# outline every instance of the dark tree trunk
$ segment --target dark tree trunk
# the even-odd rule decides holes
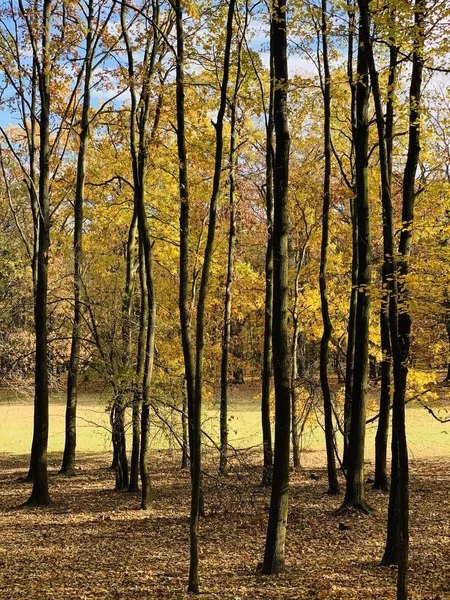
[[[355,10],[348,10],[349,25],[347,69],[351,95],[351,121],[352,137],[350,154],[352,161],[352,168],[351,179],[348,184],[352,194],[350,201],[350,208],[352,232],[352,245],[351,288],[349,310],[346,361],[345,384],[344,413],[344,431],[343,468],[347,470],[348,462],[348,443],[349,439],[352,407],[355,347],[356,320],[358,267],[358,234],[355,201],[356,203],[356,188],[354,166],[356,131],[357,120],[356,113],[356,84],[354,78],[353,55],[355,20]]]
[[[227,101],[227,93],[230,65],[230,58],[232,41],[235,0],[230,0],[226,28],[226,35],[220,105],[215,126],[216,134],[216,145],[213,184],[210,204],[208,230],[197,305],[195,378],[193,435],[192,452],[192,486],[190,520],[190,566],[188,586],[189,592],[199,593],[199,574],[198,570],[199,558],[198,538],[199,534],[199,521],[201,502],[201,418],[203,383],[204,335],[205,306],[211,263],[216,223],[217,202],[220,190],[223,150],[223,127]]]
[[[290,141],[288,123],[287,93],[288,75],[286,19],[286,0],[281,0],[273,8],[273,25],[271,31],[271,53],[273,57],[276,86],[274,94],[274,118],[276,146],[274,168],[274,224],[273,231],[274,253],[273,322],[273,340],[275,400],[275,440],[273,477],[271,498],[263,567],[263,572],[267,574],[280,573],[284,568],[285,540],[287,527],[288,509],[290,432],[290,357],[288,333],[288,186]]]
[[[83,258],[82,239],[86,168],[86,158],[89,136],[90,124],[91,84],[93,65],[93,34],[94,2],[90,0],[88,6],[85,65],[84,66],[84,89],[81,122],[80,142],[78,154],[74,214],[74,277],[73,281],[74,297],[74,314],[71,349],[68,369],[66,415],[65,420],[65,445],[60,473],[71,475],[75,473],[76,432],[76,421],[78,382],[80,355],[80,344],[82,320],[82,300],[81,296],[82,280],[82,262]]]
[[[393,407],[393,425],[391,491],[389,509],[388,534],[383,562],[389,558],[393,548],[398,548],[398,559],[397,600],[407,600],[407,577],[409,542],[409,473],[407,443],[405,425],[405,402],[408,368],[410,357],[410,341],[411,319],[409,313],[407,279],[411,252],[412,232],[414,220],[415,188],[415,180],[420,150],[420,118],[423,63],[423,54],[425,31],[424,15],[426,9],[424,0],[416,0],[414,7],[414,45],[410,91],[410,109],[408,151],[403,180],[402,227],[399,246],[398,277],[398,318],[396,323],[393,314],[391,320],[391,328],[393,343],[394,398]],[[395,325],[399,328],[394,337]],[[389,522],[392,518],[397,519],[395,523]]]
[[[185,128],[185,97],[184,74],[184,41],[183,10],[181,0],[176,0],[175,5],[177,36],[176,96],[177,110],[177,144],[179,164],[180,221],[180,273],[179,306],[183,355],[185,368],[185,383],[187,395],[187,404],[190,464],[191,476],[192,480],[194,432],[194,418],[195,368],[191,331],[191,324],[192,310],[195,296],[196,278],[195,274],[192,286],[192,302],[189,298],[189,225],[190,221],[189,200],[189,183]],[[204,501],[200,474],[200,498],[199,502],[200,510],[199,516],[204,516]]]
[[[191,461],[192,462],[193,427],[195,371],[191,332],[191,308],[189,294],[189,184],[185,128],[185,98],[184,75],[184,43],[183,10],[181,0],[177,0],[175,4],[177,36],[176,92],[177,112],[177,140],[179,167],[180,221],[180,268],[179,309],[180,314],[182,343],[185,371],[185,387],[187,398],[189,442]]]
[[[387,450],[389,426],[389,419],[391,396],[391,348],[389,318],[389,296],[384,294],[382,300],[382,306],[380,312],[380,322],[382,354],[381,371],[381,382],[379,412],[379,419],[375,441],[375,474],[373,488],[385,491],[389,491],[389,484],[386,465],[387,459]],[[385,268],[383,271],[382,281],[386,282]]]
[[[380,311],[380,326],[382,355],[381,368],[381,384],[379,418],[376,437],[375,450],[375,468],[374,489],[379,489],[385,491],[389,490],[389,484],[387,472],[387,450],[389,426],[389,416],[391,400],[391,341],[389,316],[392,273],[391,259],[389,253],[389,244],[385,243],[384,251],[385,257],[385,263],[382,269],[382,284],[383,294]],[[391,197],[392,163],[393,131],[394,123],[394,99],[396,79],[398,50],[395,46],[394,40],[391,38],[390,57],[390,65],[388,81],[388,87],[389,93],[386,108],[386,121],[385,130],[387,185],[389,185],[389,193]],[[390,234],[387,229],[384,241]],[[391,215],[387,217],[392,220],[392,208]],[[386,228],[386,217],[384,219]],[[393,15],[391,10],[391,19]]]
[[[38,154],[38,150],[36,142],[37,119],[36,118],[37,112],[36,108],[38,88],[37,65],[35,56],[33,54],[33,59],[31,87],[31,99],[29,147],[30,182],[28,185],[28,189],[30,197],[30,202],[33,218],[33,250],[31,260],[34,305],[36,302],[38,271],[39,239],[40,218],[39,207],[39,201],[37,191],[39,187],[38,176],[36,165]],[[33,436],[30,457],[30,465],[25,481],[29,482],[33,481],[34,464],[36,459],[36,442],[33,429]],[[34,399],[34,415],[33,422],[36,422],[36,393]]]
[[[145,202],[145,183],[147,174],[149,146],[155,135],[159,122],[162,100],[162,95],[158,96],[154,119],[150,135],[148,130],[152,91],[151,81],[155,72],[162,36],[161,32],[159,3],[155,1],[152,5],[151,21],[152,25],[152,34],[147,37],[145,52],[146,59],[142,76],[141,92],[138,99],[136,88],[136,75],[132,48],[126,24],[126,6],[122,3],[121,12],[121,24],[125,42],[128,64],[128,71],[130,82],[131,108],[130,115],[130,148],[132,160],[134,191],[134,204],[138,222],[138,229],[145,268],[145,278],[147,289],[147,298],[148,314],[141,421],[140,471],[142,488],[141,509],[148,509],[150,504],[149,441],[150,419],[150,389],[153,370],[155,334],[156,304],[153,271],[153,253]]]
[[[356,105],[357,117],[355,147],[356,203],[356,214],[358,234],[358,274],[357,287],[358,291],[356,313],[354,369],[353,373],[352,406],[348,454],[348,466],[345,497],[341,511],[349,507],[368,512],[368,507],[365,500],[364,456],[367,391],[370,293],[371,280],[369,210],[368,183],[368,108],[369,94],[367,61],[360,30],[358,51],[356,94]]]
[[[116,459],[116,464],[115,473],[116,471],[115,488],[116,491],[122,491],[127,489],[129,484],[129,480],[128,463],[126,451],[125,422],[125,408],[123,404],[124,400],[120,394],[113,399],[112,416],[112,437],[114,452]]]
[[[272,371],[272,315],[273,293],[273,181],[274,146],[273,104],[274,86],[273,57],[270,61],[270,95],[266,129],[266,191],[267,241],[265,267],[265,277],[266,281],[265,298],[264,344],[263,353],[262,388],[261,410],[263,442],[263,463],[262,486],[268,486],[272,484],[273,458],[270,411],[270,395]]]
[[[232,288],[234,273],[234,258],[236,242],[236,168],[238,159],[237,150],[237,138],[238,134],[237,125],[238,93],[242,82],[241,75],[242,44],[246,33],[247,17],[238,42],[236,76],[234,91],[231,103],[230,130],[229,173],[229,208],[230,212],[229,223],[228,250],[226,283],[224,309],[224,326],[222,340],[221,383],[220,426],[220,456],[219,473],[225,476],[228,472],[228,384],[229,356],[231,337]]]
[[[39,225],[38,260],[35,307],[36,349],[35,376],[35,414],[33,443],[35,454],[32,460],[33,487],[31,495],[26,503],[30,505],[46,505],[50,503],[50,497],[48,487],[47,456],[49,407],[48,386],[48,354],[47,307],[48,285],[48,256],[50,244],[49,176],[50,170],[50,46],[51,13],[52,5],[50,0],[44,0],[42,8],[43,17],[42,24],[42,52],[38,74],[40,105],[39,190]]]
[[[188,409],[188,401],[187,396],[186,377],[183,381],[182,398],[182,410],[181,414],[182,430],[182,452],[181,469],[187,469],[189,462],[189,444],[188,423],[188,419],[187,415]]]
[[[331,173],[331,80],[328,57],[327,14],[327,0],[322,0],[322,39],[324,79],[322,85],[324,104],[324,156],[325,157],[323,195],[322,231],[320,270],[319,279],[321,303],[323,326],[323,332],[320,348],[320,377],[324,406],[325,430],[328,482],[328,493],[333,494],[339,493],[339,489],[335,461],[335,442],[334,438],[332,405],[328,374],[329,343],[333,329],[329,313],[327,285],[327,273],[329,226]]]
[[[139,243],[139,274],[141,301],[140,302],[140,320],[136,369],[136,384],[133,397],[132,422],[132,451],[131,458],[129,492],[135,492],[139,491],[139,467],[141,428],[141,411],[143,392],[143,380],[145,364],[146,350],[146,330],[148,319],[148,296],[146,280],[145,263],[142,240],[140,238]]]

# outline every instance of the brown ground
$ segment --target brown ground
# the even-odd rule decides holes
[[[91,599],[187,599],[189,476],[178,468],[178,458],[159,452],[152,463],[153,507],[146,513],[138,510],[139,495],[112,492],[113,475],[105,466],[110,458],[107,454],[79,457],[80,472],[76,478],[50,477],[53,506],[39,509],[16,508],[29,495],[29,485],[16,481],[26,470],[26,457],[0,457],[0,600]],[[377,510],[371,517],[356,515],[337,517],[330,512],[339,506],[339,500],[323,495],[326,480],[324,472],[317,470],[320,480],[310,479],[310,470],[292,476],[287,552],[287,572],[273,578],[257,573],[257,564],[262,561],[269,493],[258,486],[259,471],[248,456],[235,464],[233,472],[224,484],[212,477],[206,479],[207,518],[201,523],[201,589],[203,598],[223,600],[316,599],[394,599],[396,570],[378,566],[384,543],[387,505],[387,495],[368,490],[368,501]],[[450,460],[413,460],[412,465],[410,590],[412,599],[429,600],[450,599]],[[343,521],[351,530],[341,531],[338,524]]]

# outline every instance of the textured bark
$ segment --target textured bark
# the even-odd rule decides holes
[[[360,30],[359,39],[357,67],[356,100],[357,117],[355,143],[356,209],[358,236],[358,269],[354,367],[353,375],[352,406],[348,454],[348,467],[344,502],[341,510],[351,507],[367,513],[368,509],[365,498],[364,460],[368,366],[369,317],[371,275],[370,252],[370,223],[368,188],[368,107],[369,96],[367,61]]]
[[[273,461],[272,438],[270,412],[270,396],[272,372],[272,332],[273,276],[273,179],[274,145],[273,103],[274,91],[274,82],[273,61],[271,57],[270,62],[270,95],[266,129],[266,199],[267,239],[265,266],[265,277],[266,281],[265,296],[264,344],[263,351],[262,386],[261,409],[263,444],[263,463],[262,486],[268,486],[272,484]],[[271,27],[273,26],[271,19]]]
[[[39,186],[38,191],[39,213],[39,230],[37,275],[35,305],[36,350],[35,371],[35,410],[33,446],[34,456],[32,460],[33,485],[31,496],[26,503],[30,505],[46,505],[50,503],[50,497],[48,487],[47,458],[49,406],[48,389],[48,335],[47,324],[48,270],[48,256],[50,244],[49,176],[50,170],[50,41],[51,15],[51,0],[44,0],[42,8],[42,32],[40,66],[38,74],[40,105],[39,168]]]
[[[331,395],[328,377],[329,345],[333,329],[329,312],[327,284],[327,273],[329,226],[330,197],[331,177],[331,80],[328,57],[327,14],[327,0],[322,0],[322,45],[323,75],[322,87],[324,102],[324,156],[325,160],[324,171],[323,198],[322,225],[321,254],[319,280],[323,326],[323,333],[320,348],[320,377],[324,406],[325,431],[328,483],[328,493],[337,494],[339,490],[335,461],[335,446]]]
[[[288,201],[289,152],[290,142],[288,123],[287,100],[288,66],[287,62],[286,1],[280,0],[273,8],[273,24],[271,32],[271,52],[274,62],[275,89],[274,98],[274,121],[276,146],[274,168],[274,225],[273,230],[274,252],[273,327],[273,339],[275,402],[275,440],[273,477],[269,517],[263,565],[263,572],[267,574],[279,573],[284,570],[285,545],[288,511],[290,431],[290,358],[288,330]]]

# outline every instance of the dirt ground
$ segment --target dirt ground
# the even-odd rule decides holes
[[[53,504],[45,508],[18,508],[28,497],[30,485],[17,480],[26,473],[27,457],[0,456],[0,596],[1,600],[90,599],[187,599],[189,482],[188,473],[179,469],[179,457],[166,451],[156,453],[151,460],[153,503],[149,512],[138,511],[139,495],[113,492],[113,474],[106,467],[111,457],[107,454],[79,456],[79,474],[71,479],[51,474],[50,481]],[[263,555],[270,492],[259,487],[260,471],[256,455],[242,453],[234,459],[231,475],[224,482],[211,475],[205,479],[206,518],[201,523],[201,590],[203,598],[223,600],[328,599],[394,599],[396,570],[379,566],[384,544],[388,496],[368,489],[368,499],[375,511],[371,516],[353,515],[338,517],[331,512],[339,506],[340,499],[325,496],[326,474],[318,468],[314,470],[320,479],[311,479],[311,468],[292,475],[287,544],[287,571],[281,576],[263,576],[256,569]],[[450,600],[450,459],[415,459],[411,463],[411,520],[410,595],[414,600]],[[59,457],[51,456],[50,467],[56,473]],[[323,455],[317,452],[317,464],[323,464]],[[339,528],[341,521],[350,527],[347,531]],[[373,465],[367,464],[367,474],[371,474]]]

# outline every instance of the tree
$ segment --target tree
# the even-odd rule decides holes
[[[275,86],[274,97],[275,157],[274,164],[274,217],[273,234],[274,256],[273,295],[273,335],[272,339],[274,363],[275,409],[275,433],[274,466],[269,517],[263,566],[263,572],[267,574],[280,573],[284,568],[284,557],[288,510],[290,427],[290,356],[289,352],[287,303],[288,298],[288,199],[289,163],[289,148],[290,144],[287,108],[288,65],[287,60],[286,1],[282,0],[273,6],[273,21],[271,31],[271,53],[273,57]]]
[[[193,442],[191,446],[192,456],[192,486],[190,520],[190,565],[188,591],[199,593],[199,585],[198,562],[199,562],[198,543],[201,490],[201,418],[203,387],[204,329],[206,295],[207,295],[215,231],[217,210],[217,202],[220,190],[223,152],[223,129],[227,98],[227,91],[229,75],[235,1],[230,0],[227,19],[222,82],[220,90],[220,105],[215,126],[216,138],[213,183],[210,201],[208,231],[204,254],[197,306],[195,378],[193,417]]]
[[[338,494],[339,488],[335,463],[335,448],[333,426],[333,419],[330,388],[328,378],[328,365],[329,343],[333,330],[329,312],[327,285],[327,269],[329,229],[330,196],[331,188],[331,79],[328,55],[328,37],[327,4],[326,0],[322,0],[322,22],[321,26],[322,38],[323,78],[322,87],[324,102],[324,156],[325,160],[324,173],[323,196],[322,231],[320,270],[319,280],[323,323],[323,332],[320,350],[320,376],[324,406],[326,448],[327,454],[328,490],[329,494]]]
[[[346,489],[344,501],[340,511],[345,511],[349,506],[365,512],[369,510],[365,500],[364,459],[364,450],[367,394],[369,323],[370,294],[371,278],[370,249],[368,170],[368,109],[369,97],[367,60],[360,26],[357,66],[356,99],[355,164],[356,190],[356,214],[358,237],[358,276],[357,281],[358,289],[355,326],[355,345],[352,392],[352,403],[348,455]]]

